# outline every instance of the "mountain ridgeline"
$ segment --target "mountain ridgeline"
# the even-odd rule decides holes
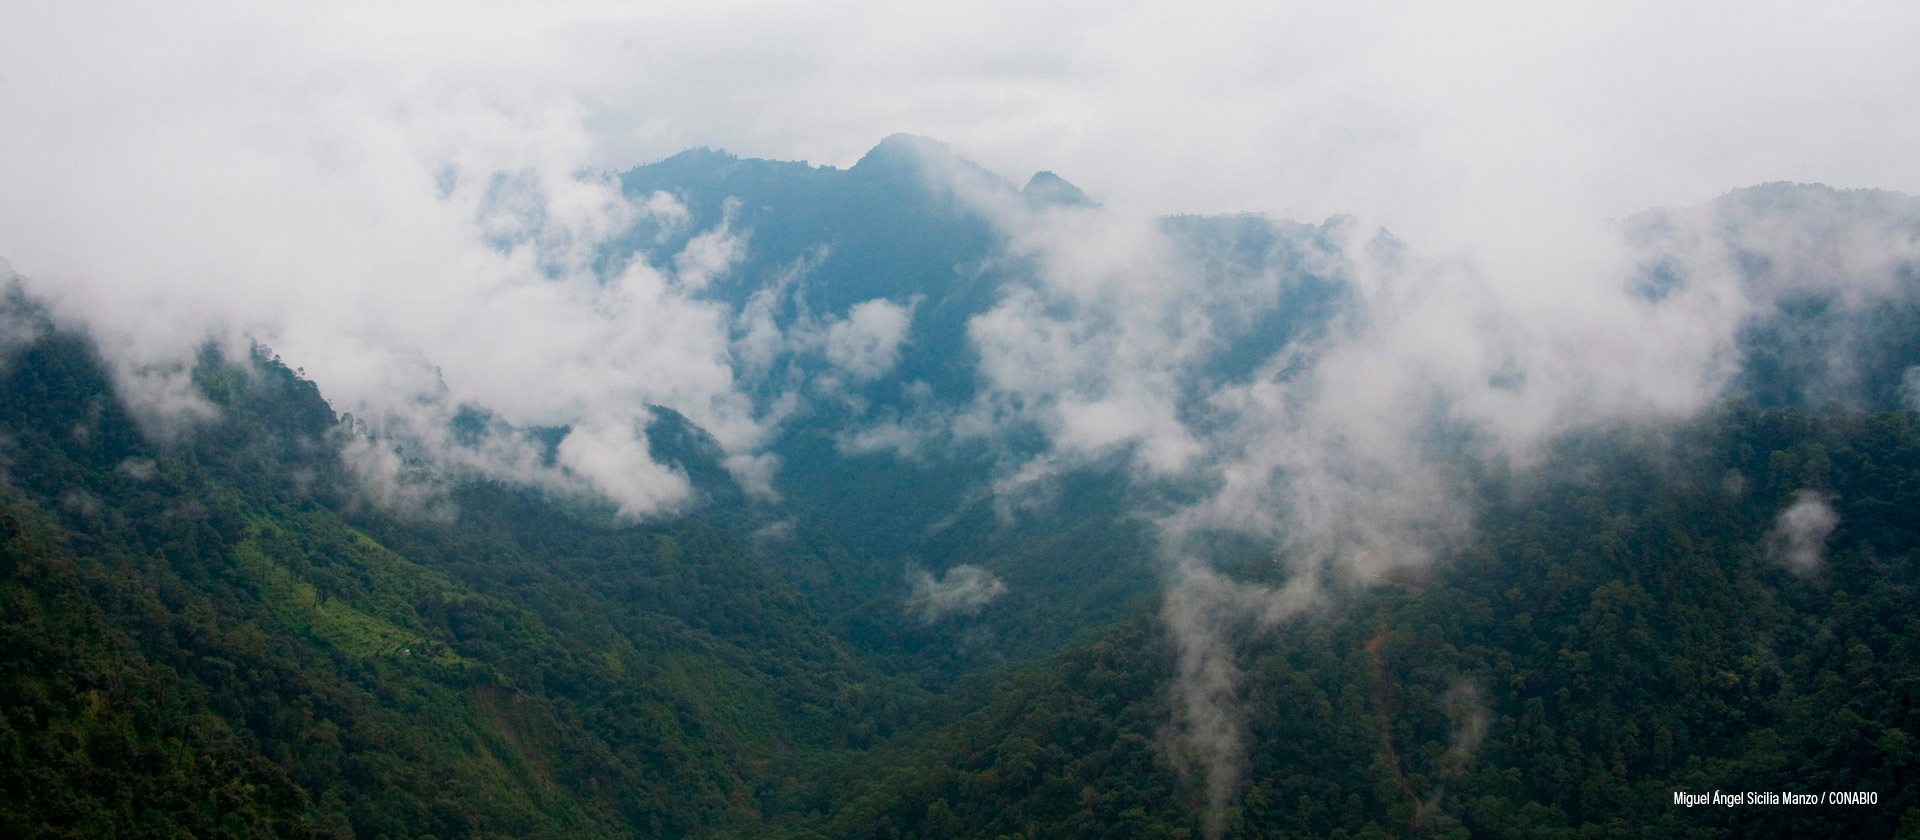
[[[822,333],[876,299],[910,315],[896,358],[866,374],[806,352],[773,356],[742,387],[760,404],[809,393],[767,444],[780,463],[770,495],[745,489],[715,439],[671,405],[651,409],[645,442],[696,490],[680,513],[636,521],[600,499],[480,474],[438,476],[405,505],[375,490],[346,453],[364,439],[316,385],[265,349],[209,342],[187,369],[207,416],[166,427],[118,389],[110,346],[12,286],[0,307],[0,833],[10,837],[615,838],[1196,838],[1920,836],[1920,415],[1920,275],[1911,259],[1870,259],[1860,283],[1822,273],[1856,240],[1901,244],[1920,238],[1920,202],[1902,195],[1780,184],[1736,191],[1704,207],[1648,212],[1622,224],[1643,259],[1628,288],[1652,308],[1728,271],[1761,301],[1736,334],[1742,365],[1708,409],[1688,418],[1600,425],[1557,437],[1534,461],[1462,457],[1473,500],[1471,531],[1418,573],[1335,590],[1308,615],[1228,626],[1234,761],[1212,774],[1182,741],[1180,643],[1170,631],[1154,518],[1213,487],[1142,472],[1126,450],[1049,461],[1049,430],[983,384],[983,318],[1054,270],[1011,223],[1066,224],[1100,206],[1052,172],[1016,187],[929,140],[896,135],[845,171],[695,150],[619,175],[630,197],[669,196],[681,213],[643,220],[602,259],[681,253],[713,230],[730,231],[736,250],[700,294],[795,333]],[[1222,294],[1196,381],[1171,397],[1185,423],[1204,426],[1208,384],[1243,382],[1362,320],[1345,217],[1310,226],[1238,215],[1157,220],[1170,260]],[[984,405],[1014,418],[987,434],[867,447],[859,431],[962,418]],[[1869,805],[1686,806],[1677,793],[1871,791]],[[1221,537],[1222,573],[1246,584],[1284,585],[1290,558]],[[481,405],[455,418],[454,442],[512,433],[557,448],[567,428],[513,428]],[[1037,497],[997,492],[1011,469],[1051,465]],[[1407,247],[1383,233],[1361,241],[1388,263]]]

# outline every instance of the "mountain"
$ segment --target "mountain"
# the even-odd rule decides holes
[[[757,814],[768,762],[797,749],[865,745],[907,719],[918,694],[859,663],[735,537],[693,520],[626,527],[520,488],[476,483],[453,496],[454,513],[393,517],[358,500],[330,439],[336,420],[312,385],[264,356],[228,362],[209,350],[194,371],[200,390],[223,408],[220,421],[169,447],[150,444],[137,433],[87,341],[43,323],[40,336],[7,362],[0,411],[10,448],[4,489],[7,696],[4,820],[11,836],[565,836],[681,836]]]
[[[1079,189],[1051,172],[1036,173],[1022,189],[926,138],[894,134],[846,170],[736,157],[712,150],[695,150],[620,174],[621,186],[636,202],[664,194],[685,208],[686,218],[664,229],[643,223],[608,259],[683,252],[702,233],[723,229],[741,240],[735,263],[702,293],[737,312],[767,306],[772,328],[801,335],[874,300],[906,307],[911,320],[896,363],[884,375],[850,385],[818,357],[791,351],[749,390],[763,405],[824,379],[840,390],[804,401],[768,448],[781,461],[775,488],[870,564],[839,589],[822,589],[831,570],[793,568],[824,614],[846,616],[848,639],[876,651],[920,650],[946,665],[923,664],[950,679],[969,657],[952,660],[956,631],[986,660],[1049,653],[1073,634],[1114,618],[1152,590],[1158,572],[1144,527],[1131,516],[1143,502],[1122,478],[1123,458],[1073,468],[1045,493],[1064,502],[1024,525],[989,490],[1023,460],[1047,458],[1046,431],[1029,421],[995,422],[996,430],[984,436],[954,435],[968,412],[997,411],[983,386],[975,324],[1019,290],[1040,286],[1045,267],[1019,235],[1046,214],[1096,209]],[[1247,287],[1255,301],[1220,301],[1209,314],[1227,341],[1205,371],[1213,381],[1246,376],[1268,357],[1334,318],[1348,305],[1335,242],[1351,224],[1341,218],[1316,227],[1247,216],[1160,219],[1148,235],[1168,237],[1202,285]],[[979,565],[1009,582],[1008,595],[959,627],[898,627],[894,620],[914,568],[942,571],[960,565]]]
[[[1002,363],[983,327],[1009,321],[1050,343],[1122,355],[1131,332],[1191,358],[1141,358],[1141,365],[1168,364],[1164,384],[1177,422],[1192,430],[1217,425],[1219,393],[1274,375],[1265,367],[1282,358],[1299,371],[1340,341],[1370,342],[1366,276],[1425,284],[1411,247],[1344,216],[1309,225],[1251,215],[1165,217],[1140,228],[1115,227],[1080,190],[1051,172],[1036,173],[1022,189],[926,138],[896,134],[846,170],[696,151],[624,172],[620,183],[633,200],[667,194],[686,208],[688,219],[666,233],[646,228],[625,247],[672,255],[717,226],[740,238],[736,262],[704,294],[737,312],[771,303],[771,323],[788,334],[806,333],[873,300],[899,305],[908,312],[897,363],[883,375],[851,383],[815,354],[791,352],[782,370],[745,385],[765,405],[801,391],[800,409],[782,421],[767,449],[780,460],[775,487],[867,564],[839,587],[822,588],[830,570],[794,568],[791,572],[848,639],[872,652],[924,651],[940,680],[966,669],[961,646],[992,658],[1046,654],[1077,633],[1113,619],[1154,589],[1161,570],[1148,517],[1163,516],[1209,491],[1204,482],[1141,480],[1141,445],[1114,445],[1087,455],[1059,451],[1066,411],[1045,404],[1065,391],[1093,404],[1125,395],[1123,362],[1015,356],[1022,365],[1060,364],[1044,387],[1010,391],[987,374]],[[1920,217],[1914,199],[1892,193],[1774,183],[1733,192],[1698,207],[1649,211],[1622,222],[1621,237],[1641,265],[1629,282],[1656,317],[1693,318],[1690,308],[1717,306],[1699,332],[1731,331],[1702,401],[1732,398],[1776,407],[1886,409],[1914,405],[1908,372],[1920,358],[1920,281],[1911,259]],[[901,627],[893,620],[918,568],[934,573],[970,564],[1008,582],[1007,595],[954,625]],[[1062,292],[1062,251],[1081,259],[1068,236],[1151,241],[1141,273],[1166,291],[1145,294],[1100,274],[1070,280],[1092,290]],[[1525,394],[1526,370],[1510,360],[1485,377]],[[1116,309],[1119,294],[1155,300],[1165,311]],[[824,380],[839,389],[829,394],[806,391]],[[1491,352],[1514,353],[1497,334]]]
[[[737,372],[741,396],[766,410],[772,484],[761,489],[692,405],[647,405],[634,421],[651,459],[691,489],[678,512],[638,518],[583,485],[466,468],[337,412],[326,389],[264,349],[211,340],[181,365],[182,389],[206,408],[168,428],[130,396],[115,343],[11,285],[0,305],[0,829],[20,837],[880,837],[1883,836],[1920,831],[1914,761],[1920,462],[1920,278],[1913,263],[1920,204],[1898,194],[1774,183],[1620,223],[1637,268],[1623,283],[1650,342],[1668,318],[1720,336],[1699,411],[1610,415],[1556,429],[1533,449],[1501,448],[1500,428],[1458,405],[1525,408],[1556,371],[1494,317],[1487,331],[1510,342],[1459,383],[1419,367],[1406,451],[1357,405],[1321,437],[1294,437],[1322,403],[1381,392],[1365,375],[1325,380],[1321,366],[1371,356],[1396,324],[1441,325],[1456,291],[1407,244],[1344,216],[1309,225],[1249,216],[1119,219],[1050,172],[1017,187],[934,141],[897,134],[846,170],[691,151],[618,176],[630,199],[656,205],[598,259],[662,263],[741,332],[766,325],[773,351]],[[511,439],[552,475],[576,427],[515,426],[485,405],[449,409],[444,447],[470,453]],[[1249,495],[1247,507],[1282,524],[1279,538],[1181,519],[1249,485],[1285,488],[1310,481],[1327,496]],[[1871,805],[1686,805],[1675,796],[1732,792],[1870,792]],[[1418,542],[1420,563],[1364,565],[1399,542]],[[1309,532],[1362,545],[1359,559],[1331,552]],[[1456,513],[1460,520],[1406,518],[1401,503]],[[1204,570],[1169,562],[1173,550],[1206,554]],[[1390,448],[1342,455],[1354,439]]]
[[[1537,469],[1538,485],[1500,500],[1483,515],[1480,535],[1423,585],[1369,591],[1300,626],[1235,630],[1245,728],[1237,803],[1221,818],[1225,837],[1286,837],[1897,836],[1920,829],[1920,793],[1909,782],[1917,689],[1912,590],[1920,578],[1920,526],[1911,515],[1920,467],[1920,417],[1912,412],[1815,416],[1734,403],[1663,441],[1610,433],[1568,443]],[[1202,835],[1207,800],[1169,736],[1178,653],[1164,620],[1144,610],[1044,665],[1003,675],[975,713],[938,731],[889,770],[838,781],[833,809],[776,837],[1170,837]],[[1811,486],[1831,498],[1838,518],[1819,573],[1802,577],[1778,555],[1775,513]],[[1875,791],[1875,806],[1747,804],[1745,793]],[[1717,791],[1740,796],[1741,806],[1676,804],[1676,792],[1708,798]],[[1239,571],[1256,580],[1277,570],[1258,564]]]
[[[1644,255],[1635,282],[1638,292],[1655,301],[1711,280],[1712,273],[1731,274],[1755,299],[1757,311],[1742,325],[1739,337],[1741,371],[1732,393],[1768,405],[1818,406],[1833,400],[1854,408],[1920,405],[1908,376],[1920,349],[1920,267],[1914,260],[1913,243],[1920,240],[1920,199],[1884,190],[1837,190],[1817,185],[1773,183],[1733,191],[1702,207],[1650,210],[1625,220],[1625,237]]]
[[[10,835],[383,836],[998,836],[1030,829],[1054,836],[1180,836],[1201,830],[1199,794],[1167,750],[1172,652],[1158,617],[1141,608],[1060,654],[963,679],[939,701],[865,663],[733,536],[694,520],[625,526],[512,487],[481,483],[458,491],[450,518],[393,518],[341,492],[325,436],[330,415],[310,385],[268,359],[203,359],[195,378],[226,407],[220,425],[170,447],[145,443],[117,401],[87,342],[49,327],[7,363],[0,415],[10,441],[3,505],[6,615],[5,819]],[[1298,629],[1246,629],[1236,659],[1248,677],[1247,791],[1228,819],[1231,836],[1558,835],[1639,826],[1670,833],[1790,836],[1816,829],[1882,833],[1920,811],[1911,785],[1916,675],[1910,643],[1919,530],[1907,512],[1920,502],[1920,420],[1911,412],[1812,415],[1735,404],[1664,441],[1619,434],[1572,441],[1486,514],[1481,536],[1429,583],[1373,591]],[[1837,519],[1821,570],[1805,578],[1775,557],[1773,513],[1809,488],[1832,499]],[[1673,790],[1877,791],[1875,808],[1679,808]],[[1256,563],[1238,572],[1259,579],[1278,569]]]
[[[1074,207],[1088,207],[1094,204],[1080,189],[1050,171],[1041,171],[1034,174],[1021,190],[1021,196],[1032,205],[1043,207],[1055,206]]]

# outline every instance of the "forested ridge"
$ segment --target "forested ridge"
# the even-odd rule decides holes
[[[1551,476],[1492,505],[1477,538],[1425,581],[1359,593],[1322,615],[1271,629],[1248,627],[1238,642],[1248,729],[1244,790],[1226,820],[1230,837],[1885,836],[1920,831],[1914,745],[1920,618],[1912,603],[1920,523],[1907,514],[1920,499],[1920,418],[1910,412],[1805,414],[1735,405],[1657,441],[1623,431],[1570,442],[1537,473]],[[1171,653],[1149,610],[1041,668],[999,677],[982,708],[927,740],[924,753],[839,794],[832,811],[795,829],[794,837],[1199,837],[1202,798],[1169,747]],[[1766,549],[1774,515],[1797,491],[1832,493],[1841,518],[1824,571],[1800,579]],[[1678,807],[1672,793],[1877,790],[1879,806]],[[1240,572],[1257,577],[1275,573],[1260,563]]]
[[[1003,641],[1009,660],[943,656],[941,630],[885,608],[900,597],[881,584],[848,596],[824,572],[836,563],[885,570],[891,561],[848,549],[795,505],[798,538],[777,557],[759,550],[734,510],[631,524],[592,504],[490,481],[456,482],[441,509],[395,511],[365,499],[338,459],[341,423],[312,384],[259,349],[248,359],[203,352],[192,385],[219,412],[168,437],[137,426],[88,339],[41,322],[0,368],[5,486],[0,486],[0,834],[23,837],[1200,837],[1206,797],[1174,742],[1173,655],[1154,603],[1113,595],[1103,627],[1035,627],[1037,642]],[[1915,748],[1920,614],[1913,603],[1920,518],[1920,413],[1766,408],[1735,402],[1674,427],[1602,429],[1563,441],[1537,466],[1472,465],[1484,503],[1469,541],[1448,548],[1429,573],[1338,593],[1319,611],[1234,638],[1246,730],[1241,780],[1223,821],[1228,837],[1883,836],[1920,831]],[[1062,537],[996,536],[984,515],[950,535],[951,551],[1078,555],[1051,570],[1100,593],[1099,547],[1134,552],[1141,537],[1082,525]],[[1839,514],[1818,567],[1795,574],[1772,535],[1780,512],[1809,493]],[[1674,791],[1877,791],[1873,806],[1678,807]],[[1240,564],[1232,575],[1273,582],[1288,568],[1284,556]],[[1033,602],[1009,614],[1031,622],[1047,605]]]
[[[476,483],[458,494],[459,517],[386,516],[353,497],[325,439],[334,420],[310,384],[265,357],[229,363],[210,352],[195,371],[198,388],[223,408],[219,422],[171,445],[149,445],[117,403],[87,342],[52,332],[10,360],[4,372],[8,486],[0,489],[0,521],[5,523],[5,777],[0,815],[9,836],[358,836],[363,837],[688,836],[719,824],[756,818],[772,762],[797,751],[865,746],[905,720],[918,695],[859,664],[802,603],[723,532],[695,520],[621,527],[590,510],[570,513],[525,491]]]

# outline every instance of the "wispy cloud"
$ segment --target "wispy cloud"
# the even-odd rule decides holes
[[[1181,659],[1176,697],[1187,750],[1203,759],[1217,813],[1238,772],[1232,709],[1231,627],[1284,621],[1313,599],[1418,573],[1469,538],[1477,502],[1469,465],[1493,461],[1524,468],[1567,432],[1608,424],[1679,420],[1755,382],[1743,377],[1755,334],[1809,295],[1820,298],[1822,318],[1808,382],[1854,383],[1868,364],[1842,334],[1859,314],[1920,301],[1920,202],[1905,196],[1783,185],[1734,193],[1703,207],[1554,229],[1562,260],[1538,266],[1435,256],[1370,224],[1342,216],[1311,228],[1248,218],[1175,225],[1104,209],[1042,209],[965,191],[1037,270],[968,324],[983,392],[949,425],[992,437],[1011,428],[1038,431],[1046,448],[1007,468],[1000,493],[1122,453],[1140,481],[1204,488],[1199,502],[1164,505],[1156,513],[1173,588],[1166,609]],[[1284,589],[1222,584],[1204,562],[1206,535],[1225,529],[1262,539],[1291,573]],[[1798,570],[1817,564],[1802,543],[1823,523],[1818,506],[1795,508],[1791,556]],[[1248,356],[1249,341],[1273,331],[1286,338]],[[1646,285],[1649,270],[1670,272],[1657,290]]]
[[[1839,524],[1839,517],[1822,494],[1802,489],[1795,494],[1790,504],[1779,513],[1766,541],[1770,555],[1800,577],[1812,577],[1819,574],[1824,568],[1825,542]]]
[[[1740,376],[1743,328],[1813,290],[1854,311],[1911,294],[1915,241],[1910,200],[1850,195],[1784,208],[1727,203],[1624,226],[1613,221],[1650,205],[1692,205],[1729,187],[1783,178],[1920,191],[1913,4],[1472,4],[1420,10],[1359,3],[912,6],[861,1],[820,5],[336,4],[314,7],[20,5],[0,34],[0,249],[63,319],[98,337],[124,395],[159,436],[212,412],[190,389],[186,367],[209,336],[243,352],[250,338],[273,348],[360,422],[343,445],[375,495],[397,504],[426,491],[407,459],[605,494],[630,516],[668,510],[688,497],[687,477],[652,459],[642,433],[650,405],[671,406],[714,435],[742,483],[770,491],[768,440],[828,383],[788,381],[779,360],[805,354],[851,384],[888,375],[913,340],[919,301],[880,299],[782,321],[772,315],[809,268],[805,259],[736,311],[703,296],[754,240],[732,217],[669,252],[603,265],[604,246],[639,229],[680,230],[689,214],[671,195],[627,196],[602,172],[700,145],[843,165],[894,130],[940,136],[993,169],[1054,169],[1090,186],[1107,208],[1036,208],[966,172],[934,173],[1001,226],[1011,261],[1034,268],[968,324],[981,395],[963,406],[917,398],[839,439],[846,450],[916,453],[951,439],[999,441],[1031,431],[1044,449],[1008,456],[1001,486],[1012,489],[1100,459],[1126,458],[1143,482],[1187,482],[1202,501],[1161,507],[1188,732],[1225,797],[1235,776],[1229,628],[1284,620],[1326,593],[1419,569],[1467,535],[1474,503],[1455,468],[1462,457],[1528,462],[1556,434],[1594,422],[1687,416]],[[1254,534],[1288,562],[1294,584],[1276,591],[1221,582],[1187,538],[1215,528]],[[513,427],[570,425],[555,467],[512,433],[460,444],[446,430],[466,405],[484,405]],[[960,570],[923,581],[926,602],[966,607],[1000,592],[990,573]],[[1245,209],[1328,223],[1303,227],[1250,219],[1200,232],[1159,221],[1161,212]],[[1788,531],[1818,550],[1821,505],[1801,508]],[[1852,370],[1844,352],[1817,372]]]
[[[919,568],[910,569],[909,576],[912,592],[906,602],[908,611],[929,623],[953,616],[972,616],[1006,592],[1006,585],[989,570],[976,565],[962,564],[950,568],[938,576]]]

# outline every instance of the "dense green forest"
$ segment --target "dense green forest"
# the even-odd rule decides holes
[[[775,762],[800,753],[864,748],[912,721],[922,695],[865,667],[821,625],[803,601],[719,528],[694,520],[624,527],[592,509],[569,510],[520,490],[478,483],[460,490],[457,519],[386,517],[353,500],[327,438],[336,421],[311,385],[267,358],[228,363],[209,351],[195,372],[198,388],[223,409],[219,421],[170,446],[149,445],[116,401],[90,345],[76,336],[50,332],[7,363],[0,416],[7,436],[6,485],[0,491],[5,547],[5,751],[0,812],[8,836],[301,836],[358,837],[690,836],[717,825],[755,820],[778,790]]]
[[[953,664],[914,653],[935,637],[872,608],[821,617],[832,584],[795,575],[836,563],[875,566],[812,525],[781,560],[753,551],[726,514],[627,524],[599,509],[492,482],[461,484],[450,516],[397,516],[356,499],[330,442],[340,423],[311,384],[264,355],[232,361],[209,349],[193,374],[219,418],[168,443],[152,443],[118,402],[90,343],[46,324],[0,370],[6,482],[0,489],[1,591],[0,823],[18,837],[1199,837],[1205,797],[1169,748],[1171,653],[1152,601],[1118,600],[1113,623],[1076,634],[1055,628],[1051,652]],[[1223,822],[1228,837],[1877,836],[1920,831],[1916,767],[1919,615],[1912,600],[1920,529],[1920,414],[1832,411],[1816,414],[1732,404],[1684,427],[1598,432],[1564,442],[1546,463],[1521,473],[1485,470],[1478,537],[1421,579],[1359,592],[1321,613],[1236,638],[1246,732],[1244,779]],[[1769,546],[1775,514],[1804,491],[1828,497],[1839,518],[1818,571],[1796,576]],[[1677,807],[1675,790],[1877,791],[1873,806]],[[1094,581],[1101,534],[1070,533],[1051,544],[1008,544],[980,522],[959,551],[1087,554],[1054,570]],[[1273,580],[1283,559],[1246,563],[1235,575]]]
[[[1920,535],[1920,414],[1805,414],[1735,405],[1656,439],[1625,431],[1572,441],[1530,477],[1488,477],[1490,495],[1506,495],[1485,514],[1480,537],[1423,582],[1365,592],[1322,616],[1268,630],[1249,627],[1239,642],[1248,735],[1245,787],[1225,821],[1229,837],[1547,837],[1916,836],[1920,823],[1913,731],[1920,722],[1920,615],[1913,602]],[[1167,755],[1172,651],[1145,611],[1093,642],[1040,666],[997,676],[978,709],[928,738],[889,771],[843,781],[829,811],[791,824],[791,837],[1200,837],[1202,797]],[[1766,549],[1773,516],[1801,489],[1832,494],[1841,517],[1824,570],[1803,580]],[[1878,806],[1676,807],[1673,793],[1725,791],[1878,791]],[[1275,574],[1270,563],[1240,570],[1253,578]]]
[[[1474,522],[1427,567],[1332,590],[1323,607],[1280,622],[1226,625],[1239,744],[1211,796],[1196,759],[1180,746],[1179,655],[1163,606],[1180,584],[1159,567],[1152,513],[1206,491],[1189,483],[1139,481],[1124,450],[1051,474],[1032,506],[1010,505],[981,488],[1050,444],[1031,422],[909,456],[844,447],[845,427],[975,398],[973,319],[1036,272],[988,221],[917,171],[928,155],[1031,207],[1086,201],[1057,177],[1017,190],[928,140],[897,136],[847,171],[693,151],[623,175],[630,195],[672,191],[692,223],[632,232],[630,247],[677,248],[714,225],[753,229],[740,266],[710,290],[713,301],[740,309],[769,291],[792,329],[883,295],[919,313],[893,373],[807,408],[766,445],[780,464],[773,498],[738,485],[715,438],[669,407],[647,408],[648,454],[686,477],[697,501],[674,515],[633,522],[604,499],[481,473],[447,474],[393,449],[418,498],[380,497],[350,455],[370,432],[267,350],[208,347],[176,378],[209,410],[169,426],[128,407],[112,364],[92,340],[10,286],[0,310],[0,836],[32,837],[632,838],[1427,837],[1920,836],[1916,554],[1920,549],[1920,414],[1912,410],[1919,285],[1903,263],[1891,301],[1850,310],[1841,297],[1799,292],[1735,337],[1743,366],[1719,405],[1687,421],[1586,429],[1525,467],[1459,454]],[[1334,241],[1348,221],[1299,226],[1250,216],[1165,218],[1158,228],[1210,284],[1261,278],[1263,304],[1235,317],[1199,376],[1230,381],[1351,318],[1354,301]],[[1837,200],[1861,218],[1901,218],[1902,196],[1767,184],[1708,205],[1725,223],[1794,220]],[[1281,586],[1297,559],[1224,534],[1209,550],[1230,579]],[[1680,806],[1676,793],[1873,791],[1872,805]],[[555,451],[568,428],[514,428],[481,406],[462,406],[448,431],[457,446],[510,436]],[[963,610],[919,609],[917,584],[961,568],[998,588]],[[795,351],[744,396],[768,401],[826,368]],[[1687,281],[1679,264],[1651,260],[1634,291],[1653,306]],[[1792,284],[1787,267],[1740,251],[1742,282]],[[1653,248],[1676,230],[1659,210],[1628,223]],[[1782,537],[1783,512],[1807,508],[1813,536]]]

